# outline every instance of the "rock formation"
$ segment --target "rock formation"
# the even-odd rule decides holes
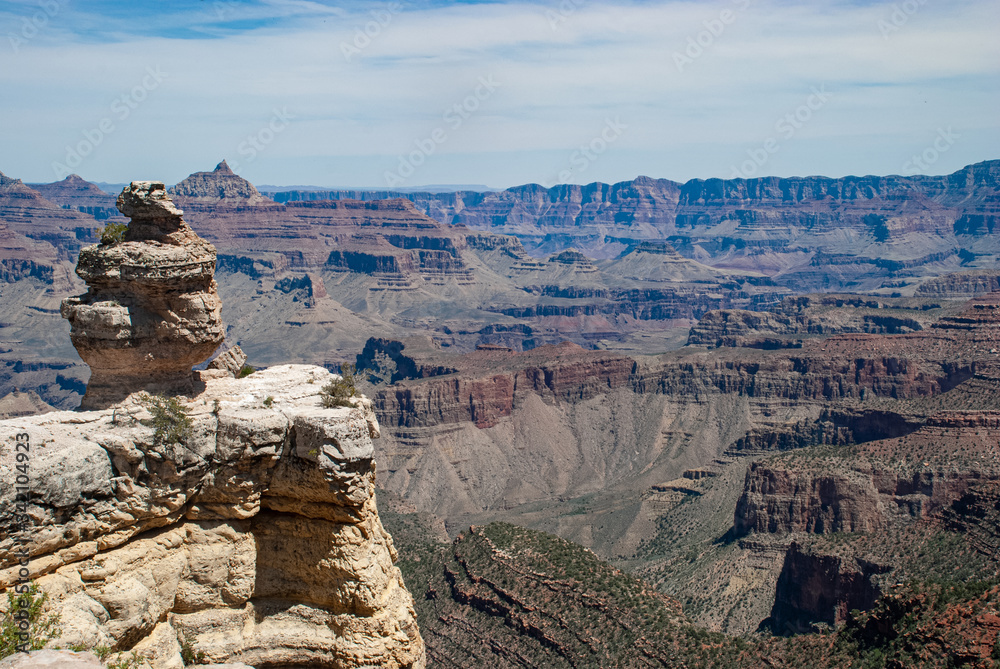
[[[182,642],[212,662],[243,662],[252,666],[367,667],[423,667],[423,646],[414,618],[411,598],[396,567],[393,542],[382,526],[375,504],[373,444],[380,431],[369,401],[359,397],[355,407],[326,409],[321,405],[320,390],[333,376],[321,367],[280,365],[237,380],[220,370],[202,372],[206,388],[196,399],[180,402],[191,423],[187,436],[173,442],[147,423],[149,403],[135,395],[117,408],[82,413],[60,412],[0,422],[0,442],[13,445],[17,434],[29,435],[32,499],[26,508],[31,527],[21,535],[7,535],[0,542],[0,588],[8,588],[19,580],[14,542],[27,538],[32,579],[50,596],[51,609],[62,617],[59,643],[137,651],[158,669],[179,668]],[[5,449],[1,463],[0,518],[5,528],[13,525],[15,505],[13,449]]]
[[[917,299],[876,297],[847,294],[825,294],[789,297],[765,312],[730,309],[709,312],[689,331],[688,344],[717,347],[780,348],[801,348],[803,337],[826,336],[843,333],[896,334],[920,331],[940,316],[940,304]]]
[[[6,590],[30,576],[49,597],[47,608],[60,617],[57,644],[140,653],[157,669],[179,669],[191,654],[208,661],[273,666],[422,668],[425,656],[410,597],[394,564],[396,552],[375,507],[373,441],[380,432],[369,400],[360,397],[349,407],[325,408],[319,395],[332,376],[323,367],[279,366],[240,380],[234,377],[246,356],[234,346],[201,373],[190,370],[222,342],[220,303],[213,278],[216,251],[189,228],[159,182],[134,182],[118,197],[118,209],[132,220],[122,238],[83,249],[77,270],[91,290],[62,304],[74,344],[93,370],[84,413],[59,412],[0,421],[0,442],[7,444],[0,459],[0,523],[18,530],[0,537],[0,589]],[[152,397],[148,390],[187,390],[194,399]],[[17,474],[27,480],[28,494],[10,484]]]
[[[46,413],[56,409],[46,403],[34,391],[21,392],[16,389],[0,399],[0,419],[4,419]]]
[[[238,203],[245,206],[252,206],[272,202],[260,194],[253,184],[234,173],[224,159],[212,172],[198,172],[191,175],[170,189],[171,194],[183,200],[203,204],[231,204]]]
[[[117,205],[122,214],[132,219],[122,239],[82,249],[76,272],[90,287],[86,294],[64,300],[61,315],[72,323],[71,339],[81,357],[93,372],[82,405],[83,409],[108,406],[136,390],[190,391],[192,387],[191,367],[207,359],[223,340],[221,306],[214,279],[216,249],[193,232],[167,194],[163,182],[135,181],[118,196]]]

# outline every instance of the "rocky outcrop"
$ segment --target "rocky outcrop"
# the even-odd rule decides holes
[[[881,410],[845,407],[823,410],[817,420],[802,420],[794,423],[782,422],[774,423],[762,420],[727,449],[727,453],[734,455],[755,455],[767,452],[786,451],[816,445],[847,445],[879,439],[903,437],[921,428],[926,422],[926,417]]]
[[[738,536],[749,532],[772,533],[811,532],[820,534],[838,532],[871,532],[884,526],[887,521],[887,510],[883,505],[871,475],[865,476],[863,472],[847,472],[839,474],[773,467],[756,462],[751,464],[747,474],[743,493],[737,504],[734,519],[734,528]]]
[[[192,390],[191,367],[207,359],[223,340],[221,306],[214,279],[216,255],[214,247],[193,232],[167,194],[163,182],[134,182],[118,196],[118,209],[132,220],[122,240],[81,249],[77,272],[90,289],[82,296],[65,299],[61,315],[71,323],[71,338],[81,358],[91,367],[92,375],[81,406],[87,408],[107,406],[138,389],[175,392]]]
[[[873,577],[890,571],[891,567],[865,561],[833,555],[815,554],[804,550],[794,541],[787,551],[777,585],[774,605],[769,618],[763,624],[779,634],[814,632],[816,622],[834,626],[844,622],[852,610],[869,610],[882,592]]]
[[[768,347],[768,343],[773,341],[772,348],[782,348],[780,337],[798,332],[796,324],[786,316],[764,312],[756,312],[740,310],[715,310],[707,312],[690,331],[687,342],[690,345],[705,345],[715,347],[745,345],[761,347]],[[784,345],[793,348],[793,342]]]
[[[872,532],[884,527],[900,516],[925,519],[949,506],[974,484],[983,479],[996,480],[998,473],[984,472],[975,467],[962,471],[931,467],[896,469],[862,460],[854,466],[817,470],[813,468],[817,463],[803,463],[793,460],[788,467],[758,462],[752,463],[747,473],[745,485],[734,514],[734,529],[738,535],[754,532],[774,534],[801,532],[821,534],[841,532]]]
[[[247,360],[247,356],[238,345],[234,345],[211,360],[207,366],[207,369],[222,370],[234,377],[239,377]]]
[[[224,159],[212,172],[195,172],[170,189],[170,194],[176,197],[185,204],[189,202],[204,205],[253,206],[272,202],[260,194],[252,183],[234,173]]]
[[[396,551],[375,506],[373,444],[380,431],[369,402],[361,397],[352,408],[322,408],[319,389],[333,377],[321,367],[279,366],[237,380],[222,371],[201,372],[204,392],[165,410],[174,419],[191,421],[178,435],[151,418],[155,402],[135,394],[114,409],[73,413],[61,412],[0,422],[0,439],[30,454],[30,500],[14,489],[15,450],[7,448],[0,463],[0,522],[21,530],[0,539],[0,589],[19,583],[22,564],[49,598],[48,608],[61,616],[59,643],[139,652],[157,669],[181,668],[181,643],[211,662],[243,662],[252,666],[423,668],[423,646],[414,618],[412,600],[395,565]]]

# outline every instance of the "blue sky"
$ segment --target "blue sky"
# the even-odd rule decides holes
[[[692,2],[561,0],[538,2],[312,2],[304,0],[187,0],[169,3],[56,0],[0,1],[0,172],[32,182],[53,181],[72,171],[94,182],[157,178],[172,183],[225,159],[254,183],[380,188],[450,183],[490,185],[614,182],[644,175],[682,180],[699,177],[946,173],[980,160],[1000,158],[1000,44],[1000,2],[995,0],[871,2],[747,0]]]

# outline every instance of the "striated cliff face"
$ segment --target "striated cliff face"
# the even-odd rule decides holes
[[[937,431],[956,432],[929,421],[933,414],[970,398],[970,409],[993,395],[996,382],[987,372],[996,348],[996,309],[970,306],[964,314],[908,334],[884,335],[862,333],[808,338],[795,350],[689,347],[653,358],[562,345],[519,352],[495,348],[462,355],[385,340],[379,346],[405,372],[372,394],[384,430],[381,486],[426,511],[439,514],[450,528],[523,512],[517,521],[555,532],[609,555],[629,555],[649,532],[648,520],[660,512],[658,491],[689,469],[714,466],[715,459],[754,457],[821,444],[840,447]],[[820,526],[844,531],[883,527],[877,514],[871,517],[866,495],[882,495],[870,480],[872,472],[837,471],[816,482],[809,477],[784,481],[793,490],[814,490],[815,499],[802,500],[796,528]],[[614,519],[573,513],[573,497],[601,495]],[[792,521],[770,517],[766,501],[755,519],[739,529],[781,527]],[[729,529],[745,472],[740,471],[724,530]],[[858,500],[832,512],[828,502],[844,495]],[[528,508],[528,504],[550,505],[553,521]],[[360,367],[373,364],[375,343],[358,361]],[[905,403],[929,403],[923,408],[903,409]],[[634,506],[626,514],[623,499]]]
[[[511,414],[515,403],[515,393],[531,393],[554,400],[585,400],[598,394],[624,386],[629,383],[635,364],[630,358],[608,353],[588,352],[569,342],[556,346],[545,346],[520,354],[502,350],[481,350],[464,357],[460,364],[466,367],[464,374],[458,370],[426,381],[403,382],[376,395],[376,408],[384,424],[401,427],[423,427],[470,422],[480,429],[496,426],[500,418]],[[476,375],[473,369],[491,369],[500,372],[483,376]]]
[[[1000,187],[1000,161],[985,161],[941,177],[914,176],[814,177],[691,180],[683,184],[644,177],[616,184],[560,185],[549,188],[531,184],[489,193],[367,193],[340,191],[317,193],[290,192],[273,194],[278,201],[402,197],[412,200],[417,208],[438,221],[517,236],[533,256],[547,255],[573,247],[593,258],[613,258],[626,254],[644,241],[666,239],[685,257],[719,268],[761,271],[794,290],[847,290],[897,287],[920,282],[921,277],[959,269],[967,265],[989,267],[989,257],[997,255],[997,192]]]
[[[22,531],[0,540],[0,586],[7,589],[19,581],[16,549],[23,538],[31,576],[50,597],[50,609],[61,616],[61,644],[106,645],[117,651],[136,650],[158,669],[181,667],[181,641],[213,662],[239,661],[254,666],[368,667],[423,667],[423,648],[409,595],[394,562],[398,556],[375,508],[373,445],[379,427],[367,400],[361,399],[354,408],[322,408],[318,390],[332,377],[325,369],[305,366],[280,366],[237,380],[220,371],[202,372],[205,390],[192,400],[180,400],[192,423],[188,436],[173,442],[145,424],[148,404],[135,395],[114,409],[77,413],[60,412],[0,422],[0,440],[9,445],[0,464],[0,518],[5,526],[21,525]],[[14,488],[14,442],[29,444],[32,498],[25,503]]]
[[[846,333],[899,334],[920,331],[940,316],[940,305],[929,303],[919,304],[912,300],[885,298],[869,298],[852,295],[812,296],[788,297],[769,311],[761,312],[733,309],[717,310],[706,313],[690,331],[687,344],[715,347],[743,347],[769,349],[786,348],[801,348],[803,338]],[[840,309],[846,305],[854,308]]]
[[[7,223],[13,230],[33,240],[43,243],[48,251],[59,261],[70,261],[86,240],[91,238],[93,228],[97,227],[93,218],[81,212],[63,208],[42,196],[39,192],[27,186],[19,179],[12,178],[0,173],[0,219]]]
[[[951,298],[968,298],[1000,290],[1000,273],[993,270],[972,271],[949,273],[923,282],[918,288],[916,294],[921,296]]]
[[[900,518],[927,519],[942,511],[981,481],[1000,481],[1000,454],[993,444],[1000,438],[1000,413],[989,411],[947,411],[932,415],[920,428],[891,439],[878,440],[853,448],[854,458],[848,461],[844,454],[832,449],[827,457],[814,453],[807,458],[794,453],[750,464],[742,493],[735,511],[734,526],[736,533],[795,533],[872,532]]]
[[[770,618],[762,624],[780,633],[810,631],[816,623],[841,624],[852,609],[868,610],[891,583],[918,578],[950,576],[958,566],[940,567],[941,561],[964,560],[977,578],[989,577],[995,569],[998,539],[995,526],[1000,469],[1000,413],[993,411],[942,411],[920,420],[921,425],[885,438],[851,446],[807,448],[751,463],[734,513],[733,534],[786,543]]]
[[[754,462],[750,466],[743,492],[735,511],[734,528],[739,535],[753,531],[765,533],[794,532],[867,532],[877,530],[886,523],[886,513],[872,479],[859,472],[852,472],[842,475],[772,468]]]

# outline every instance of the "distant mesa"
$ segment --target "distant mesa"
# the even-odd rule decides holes
[[[201,204],[236,204],[248,206],[273,203],[260,193],[252,183],[234,173],[224,159],[212,172],[197,172],[191,175],[170,189],[170,194],[177,197],[186,204],[190,202]]]
[[[571,265],[592,265],[592,260],[572,247],[549,258],[549,262]]]
[[[636,247],[635,251],[639,253],[644,253],[661,255],[678,256],[677,251],[668,243],[664,241],[643,241]]]

